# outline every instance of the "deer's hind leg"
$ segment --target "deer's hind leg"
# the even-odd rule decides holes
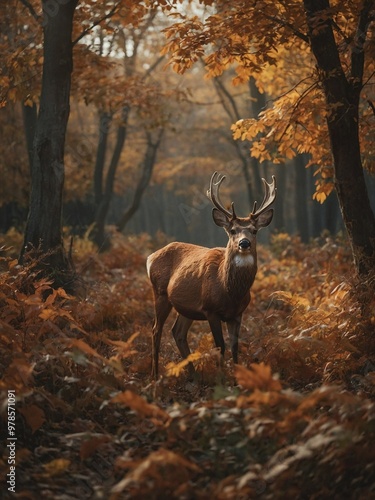
[[[152,332],[152,371],[151,376],[156,380],[158,377],[158,366],[159,352],[162,333],[164,324],[170,313],[172,306],[168,299],[167,294],[155,295],[155,319]]]
[[[178,314],[172,328],[172,333],[176,343],[181,355],[184,359],[188,357],[191,351],[188,345],[187,338],[187,334],[193,320],[190,319],[180,314]],[[193,378],[195,373],[192,363],[189,363],[188,366],[189,374],[189,378]]]

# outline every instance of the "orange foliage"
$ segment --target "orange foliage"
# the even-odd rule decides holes
[[[140,250],[153,245],[147,236],[127,238],[115,235],[113,249],[99,257],[88,240],[77,240],[74,248],[77,268],[86,285],[86,297],[75,298],[39,279],[33,268],[20,268],[12,257],[2,257],[0,308],[1,418],[6,425],[7,390],[16,390],[17,492],[37,499],[42,483],[47,498],[57,497],[61,491],[74,497],[79,487],[91,494],[91,487],[107,498],[147,498],[151,496],[221,498],[277,497],[278,492],[309,497],[344,496],[349,489],[355,498],[365,497],[371,485],[375,463],[373,454],[375,381],[373,363],[374,297],[351,282],[349,253],[345,242],[326,239],[305,246],[296,238],[281,234],[274,236],[270,248],[259,247],[259,270],[240,338],[240,365],[233,367],[228,355],[222,367],[205,324],[196,323],[191,334],[192,360],[199,376],[195,384],[189,383],[171,336],[163,336],[160,363],[166,370],[157,384],[150,380],[152,297]],[[0,469],[5,479],[8,468],[4,450]]]
[[[337,105],[327,106],[321,83],[321,75],[311,52],[304,3],[299,0],[284,2],[265,1],[259,2],[241,0],[236,2],[217,2],[215,11],[208,8],[197,15],[188,17],[177,10],[175,17],[179,20],[164,30],[167,40],[163,51],[170,56],[170,64],[176,72],[183,73],[199,60],[204,59],[208,77],[215,77],[230,69],[235,68],[234,86],[245,83],[253,76],[260,92],[268,95],[267,107],[256,118],[237,121],[232,127],[234,139],[251,140],[251,155],[261,161],[284,162],[304,152],[311,156],[309,165],[315,165],[317,177],[315,198],[322,203],[333,189],[333,169],[326,118],[337,113]],[[375,164],[373,145],[374,116],[370,105],[374,98],[374,36],[370,26],[362,27],[358,24],[364,2],[357,0],[352,2],[338,1],[327,11],[327,16],[332,16],[338,54],[343,70],[350,84],[352,83],[351,55],[362,48],[354,46],[361,43],[365,29],[367,37],[364,52],[366,62],[364,66],[363,87],[359,104],[359,133],[364,167],[374,172]],[[201,0],[204,5],[211,6],[213,2]],[[370,14],[368,22],[374,21]]]

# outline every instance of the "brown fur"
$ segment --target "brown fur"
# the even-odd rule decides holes
[[[234,222],[228,231],[229,241],[226,248],[207,248],[191,244],[174,242],[150,255],[147,262],[148,273],[153,287],[155,302],[155,321],[153,329],[153,376],[158,377],[158,355],[163,325],[173,307],[177,311],[178,317],[172,329],[176,342],[182,356],[187,357],[190,352],[187,342],[187,332],[192,320],[208,320],[217,346],[224,355],[225,347],[222,332],[221,322],[226,322],[230,336],[233,359],[237,363],[238,335],[242,314],[250,302],[250,289],[254,281],[257,269],[256,241],[253,229],[247,229],[242,222],[236,226],[237,231],[235,235],[230,234],[231,229],[233,232]],[[242,251],[239,247],[239,240],[246,237],[250,242],[250,250]],[[193,375],[193,367],[189,365],[190,374]]]
[[[213,217],[215,224],[224,228],[229,238],[226,248],[207,248],[191,244],[174,242],[150,255],[147,261],[147,269],[153,289],[155,304],[155,317],[152,342],[153,351],[152,362],[152,372],[156,379],[158,375],[158,357],[163,326],[173,307],[178,314],[172,330],[177,346],[183,358],[187,357],[190,351],[187,341],[187,333],[193,320],[205,320],[209,322],[215,343],[223,355],[225,350],[221,322],[226,322],[230,340],[233,362],[238,363],[238,339],[242,315],[250,301],[250,289],[254,281],[257,270],[256,237],[257,230],[268,225],[272,221],[273,211],[269,207],[276,195],[275,180],[271,186],[265,182],[266,195],[260,210],[246,218],[236,217],[232,203],[232,214],[225,210],[217,201],[218,188],[224,178],[220,177],[218,182],[216,172],[211,180],[209,195],[214,204]],[[193,366],[189,363],[189,372],[193,375]]]

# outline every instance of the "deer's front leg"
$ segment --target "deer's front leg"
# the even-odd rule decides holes
[[[227,328],[229,336],[230,344],[234,364],[238,364],[238,341],[240,329],[241,325],[242,315],[241,315],[232,320],[227,322]]]

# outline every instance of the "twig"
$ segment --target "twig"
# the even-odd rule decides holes
[[[73,47],[75,45],[83,38],[95,27],[101,23],[103,21],[113,16],[116,11],[117,7],[121,4],[120,3],[119,1],[106,15],[101,18],[97,20],[89,27],[82,31],[82,32],[72,43]]]
[[[30,3],[28,0],[21,0],[21,2],[29,11],[34,19],[38,22],[41,20],[41,16],[37,14],[34,8]]]
[[[367,101],[369,105],[372,110],[374,115],[375,115],[375,106],[372,101],[369,100]]]

